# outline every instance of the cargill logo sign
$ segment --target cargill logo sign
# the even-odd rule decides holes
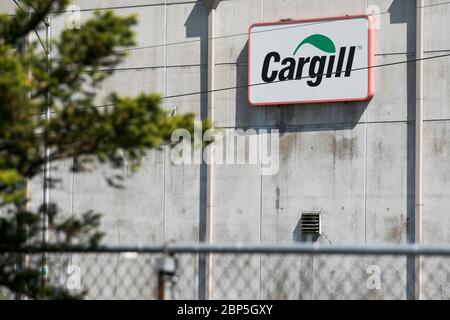
[[[264,60],[261,77],[264,82],[269,83],[276,81],[299,80],[305,79],[309,87],[316,87],[320,85],[324,77],[328,78],[335,77],[340,78],[345,69],[343,77],[350,77],[356,50],[356,46],[352,46],[348,48],[344,47],[340,48],[338,57],[336,60],[336,48],[332,40],[326,36],[321,34],[316,34],[306,38],[294,49],[293,57],[288,57],[281,59],[280,53],[274,51],[267,54]],[[309,44],[322,51],[322,55],[318,55],[311,57],[301,57],[297,60],[295,57],[300,49],[304,44]],[[305,69],[310,71],[306,76],[304,73]],[[277,71],[277,64],[283,68]],[[348,50],[348,56],[345,55]],[[329,56],[323,54],[330,54]]]
[[[254,105],[268,105],[367,100],[373,95],[373,71],[372,67],[373,47],[373,32],[370,26],[371,22],[367,16],[332,18],[321,20],[312,20],[286,23],[256,24],[249,28],[249,84],[248,89],[249,101]]]

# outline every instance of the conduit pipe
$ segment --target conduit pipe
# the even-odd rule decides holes
[[[423,203],[423,120],[424,90],[423,79],[424,59],[424,0],[417,0],[416,7],[416,13],[417,17],[416,24],[416,91],[415,142],[415,243],[419,244],[423,241],[422,237],[423,233],[422,225]],[[423,299],[422,259],[422,256],[416,256],[415,263],[415,299],[419,300]]]
[[[214,125],[215,117],[215,68],[216,64],[215,43],[215,21],[216,9],[220,2],[220,0],[203,0],[206,6],[209,10],[208,17],[208,89],[207,87],[208,95],[207,103],[208,105],[207,116],[209,121]],[[214,144],[210,148],[211,164],[207,164],[206,217],[206,242],[212,244],[213,240],[214,208]],[[208,254],[206,258],[206,264],[205,285],[206,289],[205,296],[206,299],[211,299],[212,281],[212,255]]]

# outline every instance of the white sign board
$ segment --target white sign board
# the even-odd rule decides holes
[[[248,55],[249,62],[248,71],[248,95],[251,105],[270,105],[369,100],[373,95],[373,38],[372,19],[367,16],[354,16],[301,21],[292,21],[273,23],[261,23],[252,25],[249,30]]]

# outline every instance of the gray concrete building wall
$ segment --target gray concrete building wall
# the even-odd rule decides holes
[[[275,176],[261,176],[259,167],[252,165],[217,165],[215,171],[214,242],[285,242],[298,241],[296,230],[302,211],[319,211],[323,213],[323,235],[318,241],[328,243],[404,243],[412,233],[414,210],[414,139],[415,63],[375,68],[375,97],[369,102],[335,103],[286,106],[252,107],[247,101],[247,29],[253,22],[260,22],[362,14],[372,5],[379,9],[380,28],[376,30],[375,65],[415,59],[416,1],[394,0],[222,0],[217,10],[216,33],[216,88],[235,87],[239,89],[216,92],[216,126],[220,128],[280,129],[280,170]],[[106,168],[81,175],[73,175],[67,171],[70,161],[58,165],[51,175],[63,177],[62,189],[51,190],[51,198],[59,203],[66,215],[77,215],[89,209],[104,213],[102,227],[106,233],[105,243],[112,245],[127,244],[141,244],[171,240],[194,241],[201,239],[206,197],[206,171],[200,165],[174,165],[170,161],[168,148],[149,153],[140,171],[132,175],[126,167],[121,172],[126,178],[126,190],[109,189],[104,179]],[[137,48],[130,51],[127,59],[106,82],[99,95],[99,105],[108,92],[116,91],[123,95],[156,92],[164,96],[207,91],[207,73],[208,11],[201,1],[159,0],[74,0],[74,4],[80,7],[82,21],[90,18],[94,10],[112,9],[120,15],[137,14],[139,22],[136,28]],[[450,58],[426,60],[425,70],[424,240],[430,243],[450,243],[450,238],[450,169],[448,159],[450,152]],[[442,31],[449,29],[450,6],[439,0],[428,0],[425,10],[426,57],[450,52],[450,33]],[[164,100],[165,110],[177,113],[196,112],[198,119],[206,117],[207,95],[202,93]],[[33,204],[41,203],[42,181],[32,182]],[[67,15],[52,19],[52,34],[57,35],[63,28]],[[1,1],[1,11],[13,9],[12,1]]]
[[[261,176],[261,167],[254,165],[215,165],[214,242],[291,242],[300,240],[297,230],[302,211],[321,211],[323,219],[322,235],[317,241],[325,243],[405,243],[413,236],[414,198],[414,151],[415,63],[404,63],[375,69],[375,96],[368,102],[334,103],[284,106],[252,107],[247,100],[247,32],[251,23],[296,19],[363,14],[373,7],[380,25],[375,34],[375,66],[415,59],[416,8],[413,0],[222,0],[216,11],[216,88],[237,87],[215,93],[216,126],[225,129],[280,129],[280,169],[275,176]],[[103,178],[111,169],[105,168],[79,175],[70,174],[70,160],[56,164],[51,176],[62,178],[62,187],[51,191],[51,200],[59,203],[65,216],[78,215],[90,209],[103,213],[102,228],[106,234],[104,243],[110,245],[141,245],[172,240],[196,242],[204,238],[204,220],[206,200],[206,169],[199,165],[173,165],[168,149],[150,151],[138,173],[131,174],[126,166],[117,172],[125,177],[126,190],[111,189]],[[83,22],[91,16],[94,10],[112,9],[120,15],[137,14],[139,22],[136,31],[138,43],[125,61],[106,82],[99,95],[98,105],[110,91],[132,96],[142,92],[158,92],[162,97],[197,92],[201,93],[164,100],[164,108],[171,113],[196,112],[198,120],[207,116],[208,11],[201,1],[165,0],[74,0],[74,4],[80,7]],[[450,243],[450,161],[450,58],[426,60],[425,72],[424,241],[428,243]],[[450,52],[450,6],[442,0],[428,0],[425,9],[426,57]],[[292,295],[279,298],[331,298],[310,285],[310,281],[320,269],[321,261],[305,257],[294,264],[303,271]],[[276,298],[264,289],[285,281],[261,268],[260,281],[252,283],[252,298]],[[42,203],[42,181],[37,179],[31,183],[32,206]],[[64,27],[68,15],[52,19],[52,34],[57,35]],[[401,287],[397,292],[367,292],[368,298],[407,295]],[[390,271],[392,276],[402,275],[402,283],[406,283],[405,264],[404,259]],[[1,1],[0,10],[13,10],[12,2]],[[253,257],[248,263],[259,265],[260,257]],[[197,298],[198,290],[186,294],[187,298]],[[354,260],[353,266],[365,265],[367,261]],[[221,281],[213,272],[213,281]]]

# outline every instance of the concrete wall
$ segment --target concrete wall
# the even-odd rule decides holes
[[[296,242],[296,228],[303,211],[318,210],[323,212],[323,236],[317,241],[328,243],[405,243],[412,234],[414,209],[414,139],[415,65],[410,63],[376,69],[376,94],[370,102],[341,103],[277,107],[251,107],[247,101],[247,90],[243,88],[216,93],[216,126],[223,128],[272,128],[281,130],[279,174],[272,176],[261,176],[258,166],[217,165],[215,177],[215,209],[214,242]],[[122,191],[109,189],[104,181],[102,171],[73,176],[62,169],[63,189],[52,191],[52,199],[60,202],[66,214],[76,215],[91,208],[104,213],[103,228],[107,233],[106,244],[141,244],[171,240],[198,241],[202,235],[202,215],[205,209],[205,169],[196,165],[175,166],[169,160],[169,154],[167,149],[150,152],[139,174],[132,175],[123,169],[128,189]],[[134,95],[140,92],[158,92],[164,96],[207,90],[207,10],[200,1],[166,0],[75,0],[82,9],[82,19],[88,19],[94,9],[110,8],[119,14],[138,14],[139,24],[136,29],[139,47],[154,47],[131,51],[126,61],[106,83],[100,97],[113,90],[125,95]],[[379,18],[381,28],[376,31],[376,65],[415,59],[415,1],[389,0],[223,0],[217,10],[217,88],[247,85],[247,28],[253,22],[363,14],[368,6],[377,5],[381,11]],[[430,243],[450,243],[450,164],[447,160],[450,154],[450,58],[425,61],[424,240]],[[425,8],[426,56],[450,52],[450,33],[442,31],[450,29],[450,5],[436,5],[442,0],[428,0]],[[165,110],[181,113],[192,111],[200,118],[206,115],[207,94],[198,94],[164,101]],[[38,203],[41,196],[40,181],[33,184],[33,195]],[[54,23],[56,29],[63,27],[59,17]]]
[[[234,241],[275,242],[296,240],[296,226],[303,211],[318,210],[323,212],[323,236],[319,241],[335,243],[361,243],[370,242],[401,243],[406,241],[414,206],[414,138],[415,64],[400,64],[376,69],[376,95],[370,102],[271,107],[252,107],[248,104],[246,89],[229,90],[216,93],[216,126],[223,128],[278,128],[281,133],[279,174],[272,176],[260,176],[260,167],[248,165],[217,165],[215,179],[215,242]],[[64,172],[64,190],[53,190],[52,199],[60,201],[67,214],[77,214],[91,208],[104,212],[103,226],[107,234],[106,242],[110,244],[137,244],[170,240],[197,241],[201,235],[201,214],[204,210],[205,194],[204,170],[198,165],[177,166],[170,163],[168,150],[150,152],[139,174],[132,175],[124,168],[128,189],[121,191],[109,189],[101,171],[73,177]],[[158,92],[164,96],[207,90],[207,10],[200,1],[115,1],[77,0],[83,20],[89,19],[94,9],[112,9],[120,15],[137,14],[139,21],[136,31],[139,50],[131,50],[128,58],[105,84],[99,95],[99,102],[109,92],[114,90],[124,95],[134,95],[140,92]],[[223,0],[217,10],[217,88],[246,86],[247,80],[247,28],[253,22],[357,14],[365,13],[367,7],[375,5],[380,9],[380,29],[376,31],[376,65],[414,59],[415,43],[415,3],[411,1],[387,0],[326,0],[314,1],[292,0]],[[448,58],[425,61],[425,191],[424,234],[426,242],[450,242],[450,216],[446,213],[450,200],[448,189],[450,182],[446,159],[450,150],[448,111],[450,92],[448,85],[450,63]],[[449,5],[426,7],[426,55],[431,56],[450,49],[450,35],[440,31],[448,29]],[[207,98],[205,93],[164,100],[166,110],[180,113],[192,111],[200,118],[205,116]],[[57,35],[64,25],[65,16],[53,19],[52,34]],[[39,181],[34,189],[39,201]],[[435,5],[440,1],[427,1],[426,5]]]

